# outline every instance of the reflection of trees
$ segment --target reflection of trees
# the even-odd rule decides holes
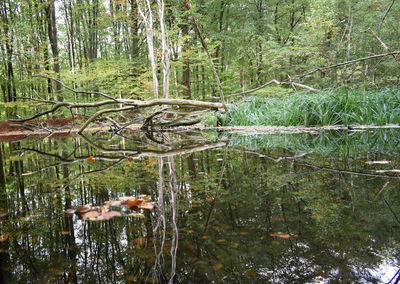
[[[52,140],[32,147],[23,143],[13,161],[23,153],[29,158],[24,159],[24,171],[34,173],[20,177],[25,186],[26,214],[20,214],[24,206],[18,190],[10,193],[8,208],[12,222],[5,222],[2,231],[13,232],[14,237],[9,243],[9,258],[14,267],[21,267],[21,271],[14,269],[12,273],[21,282],[41,275],[54,282],[83,282],[112,283],[132,280],[161,282],[204,283],[222,280],[230,283],[247,282],[310,282],[320,275],[331,281],[361,281],[369,278],[367,267],[379,265],[380,259],[374,253],[385,248],[391,239],[398,240],[398,228],[391,212],[374,196],[385,184],[384,177],[362,176],[350,172],[365,172],[361,165],[350,167],[348,161],[326,160],[321,163],[321,157],[310,155],[298,157],[283,149],[274,149],[257,154],[229,149],[218,151],[226,142],[209,143],[198,138],[190,145],[190,135],[186,136],[184,145],[179,145],[171,136],[154,134],[156,142],[165,141],[164,145],[151,144],[148,149],[136,144],[140,139],[127,139],[114,148],[115,140],[87,137],[80,140],[76,138],[73,147]],[[145,219],[122,218],[100,223],[85,222],[64,216],[63,211],[78,204],[88,203],[99,204],[119,196],[149,194],[155,197],[159,206],[158,210],[147,214]],[[392,178],[382,193],[394,212],[399,212],[397,187],[399,182]],[[270,235],[279,232],[296,236],[288,239],[281,239]],[[342,169],[348,172],[326,171],[320,168]],[[95,157],[94,164],[85,160],[90,154]],[[6,177],[9,183],[17,177]],[[135,160],[130,164],[129,157]]]

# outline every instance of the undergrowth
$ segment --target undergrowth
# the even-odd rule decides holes
[[[299,126],[328,125],[348,125],[352,124],[367,125],[377,125],[396,124],[400,123],[400,89],[395,89],[375,91],[361,91],[353,90],[335,89],[337,90],[326,91],[316,94],[310,94],[300,93],[280,98],[265,98],[253,97],[245,99],[231,107],[229,112],[220,116],[219,119],[222,125],[241,126],[268,125],[275,126]]]

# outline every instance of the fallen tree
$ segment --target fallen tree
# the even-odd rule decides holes
[[[146,130],[159,128],[163,128],[192,125],[200,122],[202,113],[211,110],[222,112],[228,111],[227,105],[223,102],[209,102],[194,100],[180,99],[158,98],[145,101],[129,99],[117,99],[106,93],[94,91],[83,91],[72,88],[68,86],[63,82],[48,76],[41,75],[37,75],[33,77],[39,77],[54,81],[75,94],[91,94],[106,98],[102,101],[87,103],[59,102],[34,98],[29,98],[23,97],[19,99],[26,99],[52,105],[50,109],[36,114],[28,118],[9,120],[21,123],[30,121],[37,118],[53,113],[63,107],[67,108],[71,113],[72,117],[74,118],[73,110],[82,109],[99,108],[105,106],[111,107],[101,109],[85,119],[83,123],[77,132],[81,133],[88,128],[90,124],[101,118],[106,114],[120,113],[128,111],[136,113],[140,118],[127,122],[121,123],[107,116],[106,119],[112,122],[115,128],[115,134],[134,123],[141,123],[141,129]],[[311,92],[319,92],[319,90],[301,83],[295,82],[319,72],[325,72],[328,70],[372,59],[389,56],[393,56],[395,60],[400,51],[387,52],[389,53],[373,55],[318,68],[300,75],[294,77],[288,81],[283,81],[272,80],[256,88],[238,93],[228,95],[226,98],[248,95],[273,84],[290,86],[294,88],[298,87]],[[150,111],[151,107],[157,107]]]

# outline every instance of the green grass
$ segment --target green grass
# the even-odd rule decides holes
[[[400,89],[396,89],[364,92],[353,90],[336,89],[331,91],[326,91],[316,94],[307,94],[301,93],[281,98],[262,98],[254,97],[248,98],[234,105],[227,114],[221,115],[220,119],[223,125],[240,126],[268,125],[275,126],[301,126],[351,124],[368,125],[375,125],[396,124],[400,123]]]

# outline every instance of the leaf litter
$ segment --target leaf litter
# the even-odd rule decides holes
[[[140,212],[142,209],[151,210],[157,207],[155,202],[150,202],[152,196],[146,195],[140,195],[138,198],[131,196],[120,197],[119,200],[109,200],[105,202],[103,206],[92,206],[89,204],[79,206],[75,209],[67,209],[65,212],[66,214],[71,215],[76,214],[80,218],[85,220],[98,221],[109,220],[115,217],[125,216],[142,218],[145,216]],[[121,211],[111,210],[111,207],[115,207],[126,208],[133,211],[125,214],[121,213]]]

